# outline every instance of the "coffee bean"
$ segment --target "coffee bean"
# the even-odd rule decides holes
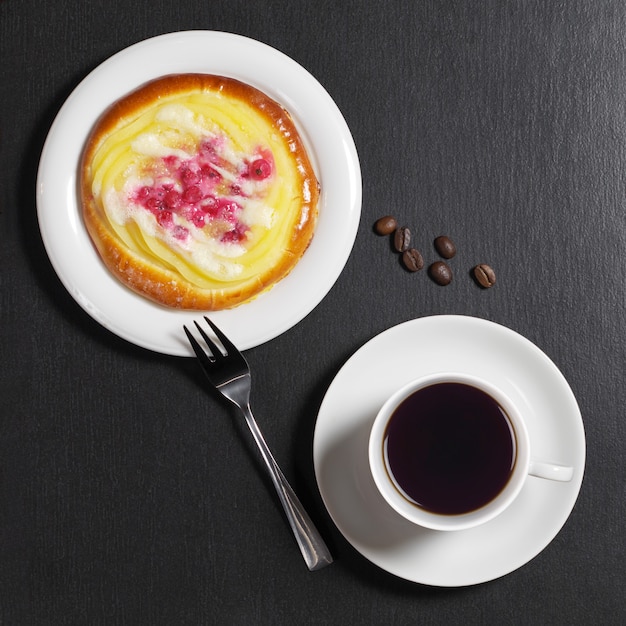
[[[429,270],[429,274],[432,279],[439,285],[444,286],[449,284],[452,280],[452,270],[445,262],[441,261],[436,261],[430,265]]]
[[[434,241],[434,245],[436,250],[440,256],[446,259],[450,259],[454,257],[456,253],[456,247],[453,241],[449,237],[445,236],[438,236]]]
[[[397,221],[393,216],[387,215],[377,220],[374,227],[376,232],[380,235],[388,235],[395,231],[397,227]]]
[[[419,271],[423,268],[424,264],[423,258],[421,254],[417,249],[413,248],[409,248],[402,253],[402,260],[403,264],[408,271],[413,272]]]
[[[482,263],[474,267],[473,272],[474,277],[477,283],[483,288],[489,288],[493,286],[496,282],[496,278],[494,270],[487,264]]]
[[[395,249],[399,252],[403,252],[409,248],[411,237],[411,233],[408,227],[404,226],[396,229],[394,236],[394,245]]]

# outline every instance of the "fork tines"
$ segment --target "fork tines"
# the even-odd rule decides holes
[[[234,361],[239,360],[245,364],[245,358],[234,344],[207,316],[203,316],[205,321],[210,327],[222,346],[221,347],[213,340],[209,336],[195,319],[194,323],[210,351],[210,355],[205,351],[186,326],[183,327],[190,343],[196,355],[203,365],[212,364],[221,359],[228,357]]]
[[[219,346],[209,336],[196,320],[193,321],[196,327],[210,351],[210,353],[206,352],[186,326],[184,326],[184,330],[191,345],[196,355],[203,363],[206,361],[213,362],[224,355]],[[205,320],[213,330],[217,337],[223,342],[226,338],[205,315]],[[228,348],[224,345],[224,349],[228,352]]]

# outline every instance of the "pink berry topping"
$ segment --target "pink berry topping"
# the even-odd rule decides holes
[[[272,172],[272,168],[271,164],[266,158],[260,158],[253,161],[250,165],[250,177],[256,180],[263,180],[269,177]]]
[[[246,181],[262,181],[271,176],[273,168],[271,152],[252,160],[247,167],[243,165],[243,171],[224,161],[218,154],[219,139],[203,141],[194,157],[187,159],[181,159],[175,156],[167,156],[155,162],[148,173],[153,180],[152,184],[139,187],[131,195],[131,200],[154,215],[158,224],[176,239],[184,242],[190,235],[190,230],[176,221],[176,215],[199,229],[216,224],[211,232],[223,242],[236,243],[245,240],[248,227],[240,221],[246,186]],[[228,180],[219,172],[229,172]]]

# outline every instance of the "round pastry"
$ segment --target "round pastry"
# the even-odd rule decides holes
[[[187,309],[215,310],[233,307],[252,299],[286,276],[301,259],[314,234],[320,188],[305,146],[287,110],[256,88],[233,79],[214,75],[184,74],[163,77],[148,83],[114,103],[97,122],[86,143],[80,166],[80,189],[84,222],[104,264],[129,288],[165,306]]]

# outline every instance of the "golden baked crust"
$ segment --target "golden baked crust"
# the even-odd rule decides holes
[[[80,188],[83,216],[88,231],[106,267],[129,288],[163,305],[182,309],[215,310],[234,307],[255,297],[286,276],[301,258],[311,241],[316,226],[319,185],[304,145],[287,110],[256,88],[227,77],[197,74],[170,75],[151,81],[113,104],[99,119],[88,138],[80,164]]]

